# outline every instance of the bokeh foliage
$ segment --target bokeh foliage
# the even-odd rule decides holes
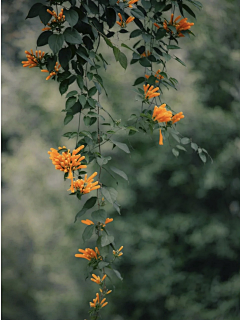
[[[124,281],[117,284],[118,289],[110,297],[105,319],[122,320],[164,319],[207,320],[217,319],[238,320],[240,315],[240,276],[239,272],[240,258],[240,140],[239,135],[240,127],[239,94],[240,50],[237,23],[239,15],[238,1],[212,0],[204,4],[204,9],[198,16],[194,32],[198,36],[193,40],[186,40],[182,59],[187,63],[188,69],[173,63],[169,70],[179,81],[179,91],[164,92],[168,100],[182,108],[186,117],[179,130],[209,151],[215,162],[204,165],[194,153],[182,153],[176,160],[166,142],[163,147],[158,146],[156,136],[150,139],[142,134],[130,137],[131,157],[119,151],[115,161],[129,176],[130,183],[118,181],[119,201],[122,205],[122,217],[109,211],[115,222],[112,226],[116,239],[124,245],[124,254],[120,267]],[[59,125],[64,120],[61,112],[63,101],[54,82],[46,83],[38,72],[22,70],[20,65],[25,47],[30,48],[35,38],[35,31],[41,28],[40,23],[31,22],[27,25],[23,21],[30,1],[3,1],[3,156],[3,216],[2,220],[3,294],[3,320],[23,319],[70,320],[86,318],[86,300],[91,301],[94,284],[89,288],[82,275],[85,271],[83,263],[74,258],[74,253],[82,244],[80,223],[72,224],[79,205],[70,203],[66,191],[68,187],[53,169],[47,155],[49,148],[68,141],[57,138],[67,131]],[[112,63],[112,77],[104,80],[111,86],[109,98],[104,101],[106,107],[113,110],[117,117],[119,108],[127,114],[131,106],[137,105],[130,87],[133,78]]]

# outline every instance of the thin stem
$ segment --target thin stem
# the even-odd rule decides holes
[[[78,128],[76,142],[76,149],[77,147],[78,140],[80,128],[81,116],[81,111],[79,114]]]

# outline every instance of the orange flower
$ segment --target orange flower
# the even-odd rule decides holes
[[[73,184],[73,188],[80,191],[83,195],[84,194],[88,193],[92,191],[100,188],[100,185],[98,185],[98,181],[97,181],[93,183],[94,179],[93,179],[97,174],[97,172],[94,172],[88,179],[87,177],[87,173],[85,176],[83,181],[83,179],[79,179],[74,182]],[[73,193],[75,191],[71,189],[70,189]]]
[[[123,254],[124,253],[120,252],[123,248],[123,246],[121,246],[117,251],[113,250],[113,255],[117,257],[119,257],[123,255]]]
[[[126,22],[123,21],[122,16],[119,12],[118,14],[120,21],[117,21],[116,23],[123,28],[124,26],[125,28],[127,24],[131,22],[136,18],[131,16],[126,20]]]
[[[75,257],[79,258],[83,258],[89,260],[89,261],[94,260],[92,261],[98,260],[96,261],[101,260],[102,260],[102,256],[101,258],[99,251],[97,247],[95,247],[95,252],[93,249],[87,248],[85,250],[81,249],[78,249],[79,252],[81,252],[81,254],[75,254]]]
[[[147,54],[145,53],[147,52],[143,52],[140,56],[141,57],[146,57],[151,55],[151,53],[148,49]]]
[[[171,120],[173,124],[179,121],[179,120],[184,118],[183,112],[178,112],[180,113],[175,114],[172,118]]]
[[[152,98],[160,95],[160,93],[156,93],[156,91],[160,90],[159,89],[158,87],[154,88],[154,86],[149,87],[151,86],[148,83],[147,85],[143,85],[145,97],[145,99],[150,99]]]
[[[159,132],[160,130],[159,134],[160,132],[159,141],[159,145],[163,145],[163,138],[162,133],[160,128]]]
[[[88,225],[94,225],[94,222],[91,220],[87,219],[85,220],[81,220],[82,223]],[[104,227],[105,227],[105,225],[113,221],[113,218],[108,218],[105,220],[105,224],[102,224],[101,222],[101,226]]]
[[[156,26],[159,30],[160,27],[157,23],[153,23],[155,27]]]
[[[58,73],[61,66],[60,63],[59,65],[57,61],[54,68],[55,71],[50,72],[46,69],[40,71],[43,72],[49,73],[49,76],[47,76],[46,80],[48,80],[52,77],[56,75]]]
[[[184,18],[178,22],[177,22],[181,17],[181,15],[177,16],[178,17],[173,20],[174,16],[174,14],[171,14],[171,17],[169,23],[167,23],[166,19],[165,22],[163,24],[163,28],[168,32],[170,31],[168,27],[168,25],[174,26],[176,28],[176,32],[177,32],[179,37],[184,37],[184,36],[181,32],[181,31],[188,30],[195,24],[187,22],[187,18]],[[172,34],[172,31],[171,32]]]
[[[31,50],[31,54],[29,51],[25,51],[26,57],[27,57],[27,61],[22,61],[23,67],[27,67],[31,68],[36,67],[40,64],[39,63],[44,56],[45,54],[45,52],[41,52],[41,50],[37,51],[35,51],[35,56],[32,49]]]
[[[155,77],[160,80],[164,78],[163,76],[159,74],[161,72],[160,68],[155,74],[154,77]],[[148,79],[150,76],[151,75],[146,75],[144,76]],[[159,81],[157,80],[154,82],[159,83]]]
[[[128,7],[130,8],[134,7],[131,5],[133,4],[139,1],[140,0],[130,0],[128,3]]]
[[[73,183],[73,176],[72,171],[79,169],[85,168],[88,166],[84,165],[81,165],[81,161],[85,159],[85,156],[77,155],[78,152],[84,148],[84,144],[76,149],[71,153],[70,154],[70,149],[69,149],[61,154],[56,149],[52,148],[50,150],[52,151],[48,151],[49,154],[53,164],[55,165],[55,169],[58,170],[68,173],[68,177],[71,181],[71,191],[74,192]],[[63,149],[64,148],[65,150],[65,145],[63,148],[61,147],[57,148],[60,150]]]
[[[106,298],[102,299],[102,300],[100,303],[99,293],[96,293],[96,298],[92,300],[94,301],[92,302],[90,302],[90,307],[100,309],[104,307],[109,303],[104,301],[106,301]]]
[[[49,9],[47,9],[47,12],[52,15],[54,19],[50,21],[50,23],[46,24],[49,26],[42,29],[42,31],[52,30],[51,29],[53,28],[54,29],[65,22],[65,15],[63,15],[63,10],[62,8],[60,12],[58,16],[57,14],[54,10],[52,11]]]
[[[152,114],[152,119],[155,121],[162,122],[166,122],[171,121],[172,117],[172,112],[166,110],[166,104],[162,104],[162,105],[158,107],[156,106],[154,107],[153,116]]]
[[[103,277],[102,278],[102,279],[98,276],[97,276],[94,274],[92,274],[93,279],[92,277],[91,280],[91,281],[96,282],[94,283],[100,284],[104,281],[107,276],[105,273]]]

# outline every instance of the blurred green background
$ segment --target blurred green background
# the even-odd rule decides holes
[[[203,164],[197,155],[191,150],[175,159],[167,142],[164,146],[158,146],[158,134],[149,137],[141,133],[130,137],[131,155],[105,149],[103,155],[112,155],[114,164],[129,175],[129,183],[119,180],[119,184],[106,175],[102,178],[105,184],[116,186],[119,193],[118,201],[122,207],[121,217],[108,206],[109,217],[113,217],[114,221],[109,227],[115,238],[117,246],[124,245],[123,257],[116,267],[122,274],[124,282],[112,277],[116,289],[108,298],[109,303],[102,314],[103,320],[235,320],[240,319],[240,108],[239,100],[240,72],[239,0],[212,0],[203,2],[203,10],[197,13],[197,19],[192,29],[197,37],[180,39],[181,52],[177,55],[185,61],[187,69],[175,61],[168,63],[168,73],[179,80],[178,91],[164,92],[164,100],[177,111],[183,111],[185,118],[178,125],[178,131],[209,151],[214,161]],[[45,82],[45,77],[39,70],[22,68],[21,63],[25,56],[24,51],[35,47],[36,39],[42,27],[38,19],[24,20],[32,1],[14,0],[2,0],[2,7],[2,203],[2,320],[69,320],[88,319],[88,302],[92,300],[96,291],[96,284],[84,279],[87,262],[73,257],[78,248],[84,248],[81,234],[84,227],[80,221],[73,225],[75,215],[83,204],[67,195],[68,182],[63,182],[62,174],[54,169],[46,152],[52,147],[64,144],[73,149],[74,142],[61,137],[64,132],[75,131],[77,119],[64,127],[62,110],[65,102],[58,92],[58,85],[53,81]],[[102,104],[114,113],[116,119],[127,119],[131,113],[139,108],[132,86],[135,78],[141,75],[135,64],[124,71],[120,66],[116,66],[110,49],[103,45],[102,49],[110,64],[108,71],[102,75],[107,83],[109,98],[102,97]],[[127,137],[121,137],[122,141],[128,143]]]

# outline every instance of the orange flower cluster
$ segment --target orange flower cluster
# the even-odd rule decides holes
[[[173,124],[177,122],[181,119],[184,118],[183,112],[177,113],[177,114],[173,116],[171,111],[166,110],[166,104],[162,104],[162,105],[158,107],[156,106],[155,105],[152,117],[153,121],[164,122],[168,123],[166,122],[172,121],[172,125]],[[160,128],[160,132],[159,143],[161,145],[163,145],[163,138],[162,133]]]
[[[142,57],[146,57],[151,55],[151,53],[148,49],[147,53],[145,52],[144,52],[139,56]]]
[[[187,22],[187,18],[184,18],[178,22],[177,22],[181,17],[181,15],[177,16],[178,17],[174,19],[174,14],[171,14],[171,18],[168,24],[166,21],[163,24],[163,28],[168,32],[170,31],[168,27],[168,25],[174,26],[176,28],[176,32],[177,32],[179,37],[184,37],[184,35],[180,32],[182,31],[189,30],[194,24],[195,23],[191,23]]]
[[[54,18],[51,22],[47,24],[49,26],[44,28],[43,27],[42,31],[47,31],[52,29],[52,25],[57,24],[57,25],[61,24],[65,22],[65,15],[63,15],[63,10],[62,8],[60,12],[58,16],[57,14],[54,10],[52,11],[48,9],[47,8],[47,12],[53,16]]]
[[[99,294],[100,293],[96,293],[96,298],[92,300],[94,301],[92,302],[90,302],[90,307],[100,309],[104,307],[109,303],[104,301],[106,301],[106,298],[102,299],[100,303]]]
[[[161,72],[160,68],[155,74],[154,77],[155,77],[160,80],[164,78],[163,76],[159,74]],[[151,76],[149,75],[145,75],[145,79],[146,77],[147,79]],[[159,81],[157,80],[154,82],[159,83]]]
[[[100,185],[98,185],[98,181],[97,181],[93,183],[94,179],[94,178],[97,174],[97,172],[94,172],[88,179],[87,177],[87,173],[85,176],[83,181],[83,179],[79,179],[77,180],[73,183],[73,187],[74,189],[68,189],[73,193],[75,189],[80,191],[83,195],[84,194],[88,193],[92,191],[100,188]]]
[[[158,87],[154,88],[154,86],[149,87],[151,86],[148,83],[147,85],[143,85],[145,97],[145,99],[150,99],[152,98],[160,95],[160,93],[155,92],[159,90],[159,88]]]
[[[119,12],[118,14],[120,21],[117,21],[116,23],[123,28],[126,27],[127,24],[131,22],[136,18],[131,16],[126,20],[126,22],[123,21],[122,16]]]
[[[81,220],[82,223],[88,225],[94,225],[94,222],[92,220],[88,219],[84,220]],[[102,224],[102,228],[103,227],[107,226],[105,225],[113,221],[113,218],[108,218],[106,219],[104,224]]]
[[[124,253],[120,252],[123,248],[123,246],[121,246],[117,251],[113,250],[113,252],[114,256],[115,256],[119,257],[123,255],[123,254]]]
[[[102,258],[97,247],[95,247],[95,252],[93,249],[87,248],[85,250],[81,249],[78,249],[79,252],[81,252],[81,254],[75,254],[75,257],[79,258],[83,258],[89,260],[89,261],[94,260],[102,260]]]
[[[88,166],[84,165],[81,165],[81,161],[85,159],[85,156],[81,156],[81,154],[77,155],[84,147],[84,144],[76,149],[71,153],[70,154],[70,149],[69,149],[61,154],[56,149],[52,148],[50,150],[52,151],[48,151],[48,155],[49,154],[53,164],[55,165],[55,169],[58,170],[68,173],[68,177],[71,181],[71,191],[74,192],[73,183],[73,171],[79,169],[85,168]],[[65,146],[57,148],[60,150],[65,149]]]
[[[61,66],[57,61],[54,67],[54,70],[56,70],[49,73],[49,72],[47,69],[41,70],[41,72],[45,72],[50,74],[47,76],[46,80],[48,80],[52,77],[56,75],[58,73]]]
[[[45,53],[46,52],[41,52],[41,50],[37,51],[35,51],[35,56],[34,54],[32,48],[31,50],[31,54],[29,51],[25,51],[26,57],[27,57],[27,61],[22,61],[23,67],[28,67],[30,68],[37,67],[39,63],[39,59],[40,60],[44,57]]]
[[[91,280],[92,281],[100,285],[104,281],[107,276],[105,273],[103,277],[102,278],[102,279],[98,276],[97,276],[94,274],[92,274],[93,279],[92,277]]]

